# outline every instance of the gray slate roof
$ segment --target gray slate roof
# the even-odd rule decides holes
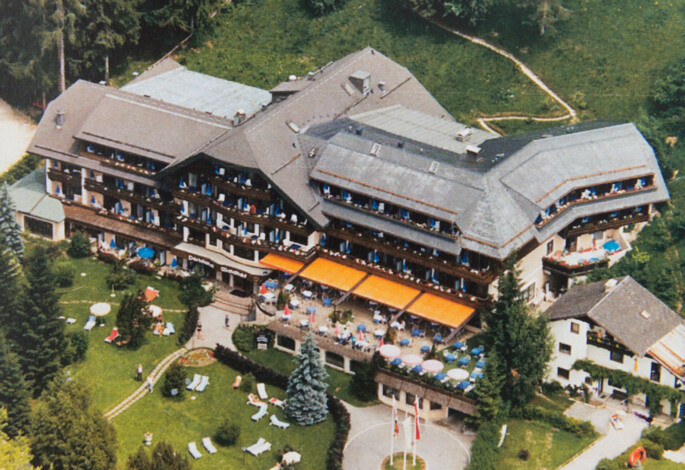
[[[17,211],[21,212],[40,219],[52,222],[62,222],[65,218],[61,202],[45,193],[45,168],[40,168],[30,173],[23,178],[13,184],[9,189],[9,193]]]
[[[122,87],[123,90],[143,96],[147,96],[160,101],[230,119],[240,110],[248,116],[253,115],[271,102],[271,95],[268,91],[215,77],[191,71],[170,59],[166,59],[154,68],[166,68],[168,62],[173,62],[176,66],[158,74],[142,76],[130,83]]]
[[[605,287],[606,281],[574,286],[544,313],[552,321],[570,318],[587,317],[600,326],[631,351],[640,356],[644,356],[650,348],[662,338],[683,323],[683,319],[630,276],[617,278],[618,284],[606,293]],[[641,312],[647,312],[646,317]]]

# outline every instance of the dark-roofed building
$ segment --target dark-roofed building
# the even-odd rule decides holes
[[[571,369],[576,360],[590,360],[599,365],[610,369],[621,370],[665,386],[682,388],[685,382],[685,323],[681,317],[628,275],[621,278],[581,285],[575,285],[545,312],[550,321],[552,333],[555,339],[555,354],[550,364],[549,379],[558,381],[564,385],[580,386],[587,383],[599,393],[624,395],[626,391],[613,386],[606,380],[593,383],[585,371]],[[664,413],[670,413],[670,404],[664,402]],[[685,410],[680,410],[682,416]]]
[[[668,193],[651,148],[633,125],[606,122],[586,123],[504,138],[460,124],[430,95],[410,71],[372,48],[365,48],[301,77],[292,76],[269,92],[193,72],[166,58],[120,89],[78,81],[48,106],[29,151],[46,158],[46,191],[64,203],[67,233],[80,227],[98,238],[102,249],[151,246],[160,262],[189,269],[199,265],[208,275],[253,294],[262,278],[276,269],[290,273],[392,307],[395,322],[406,312],[460,331],[492,292],[501,263],[512,251],[519,255],[527,300],[537,303],[568,287],[571,279],[614,261],[625,253],[637,231],[653,214],[655,204],[668,200]],[[329,278],[334,271],[354,273],[352,284]]]

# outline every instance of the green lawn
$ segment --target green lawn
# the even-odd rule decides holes
[[[283,374],[290,374],[297,366],[296,357],[284,352],[271,348],[265,351],[254,350],[246,354],[250,358],[257,362],[267,366]],[[332,394],[350,404],[357,407],[363,407],[373,405],[378,401],[364,402],[355,397],[350,390],[351,375],[326,367],[329,376],[328,381],[328,389]]]
[[[160,385],[156,387],[152,395],[147,395],[112,421],[116,427],[120,447],[118,452],[120,467],[124,465],[129,455],[136,451],[148,431],[153,433],[153,444],[162,439],[171,443],[175,449],[190,457],[187,451],[187,443],[195,441],[203,457],[192,464],[194,469],[269,469],[277,462],[276,452],[288,444],[304,455],[300,467],[315,470],[324,469],[327,449],[333,438],[335,425],[330,417],[323,423],[309,427],[291,427],[285,430],[269,425],[269,417],[273,412],[281,419],[285,419],[282,410],[269,406],[269,415],[256,423],[249,419],[258,409],[246,404],[247,393],[230,388],[237,373],[219,362],[206,367],[188,369],[189,376],[195,373],[210,376],[210,384],[204,393],[195,393],[196,400],[190,400],[190,394],[180,401],[162,397]],[[221,447],[214,441],[219,453],[210,456],[202,446],[201,439],[206,436],[212,436],[219,425],[226,418],[235,420],[241,427],[241,434],[237,444],[227,448]],[[257,457],[242,452],[241,448],[255,443],[261,436],[273,445],[271,450]],[[267,393],[271,396],[285,398],[284,391],[267,385]]]
[[[507,434],[503,445],[500,449],[498,455],[498,468],[515,469],[525,469],[536,470],[545,468],[550,469],[557,467],[582,450],[595,440],[597,436],[589,437],[579,437],[571,433],[553,428],[550,424],[537,421],[511,420],[508,424]],[[522,448],[530,451],[530,456],[528,460],[523,462],[517,455]]]

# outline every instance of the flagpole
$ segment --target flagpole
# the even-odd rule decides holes
[[[393,393],[392,399],[391,422],[391,453],[390,464],[393,465],[394,450],[395,430],[395,398]]]
[[[404,455],[404,459],[403,470],[406,470],[407,460],[407,453],[406,438],[405,436]],[[405,405],[405,422],[407,418],[407,409]],[[406,432],[407,431],[406,426],[405,427],[404,431]]]
[[[415,405],[415,415],[414,424],[413,455],[413,460],[412,465],[416,467],[416,448],[417,442],[416,435],[419,417],[418,413],[418,409]]]

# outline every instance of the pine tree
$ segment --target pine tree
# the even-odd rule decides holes
[[[142,291],[135,293],[126,293],[123,298],[116,318],[117,324],[121,337],[128,341],[128,346],[132,348],[138,348],[143,344],[145,333],[151,327],[153,320],[152,316],[149,311],[148,306],[144,299]]]
[[[20,264],[10,249],[0,243],[0,300],[0,329],[4,329],[5,333],[9,334],[11,325],[15,318],[17,311],[20,288],[21,265]]]
[[[505,263],[504,272],[499,276],[498,291],[498,298],[484,315],[486,326],[484,333],[484,342],[488,351],[497,355],[499,374],[507,384],[502,388],[502,397],[505,402],[513,406],[520,406],[528,402],[534,394],[535,388],[545,375],[546,367],[552,353],[552,342],[550,330],[545,317],[530,312],[521,293],[519,277],[515,256],[510,256]]]
[[[310,333],[300,348],[299,365],[293,372],[289,378],[286,392],[288,398],[286,404],[285,413],[288,418],[295,423],[303,426],[315,424],[324,421],[328,412],[327,406],[326,383],[327,374],[320,360],[320,350],[313,340],[313,336]]]
[[[502,405],[501,392],[504,381],[500,373],[500,367],[496,352],[488,354],[488,361],[484,373],[484,377],[478,382],[478,386],[474,389],[474,394],[476,398],[476,413],[473,417],[473,420],[478,423],[496,421],[501,415]]]
[[[64,329],[64,323],[57,318],[62,314],[58,302],[58,296],[55,292],[54,278],[45,249],[37,247],[27,261],[28,269],[26,276],[29,284],[26,292],[21,298],[16,321],[12,321],[11,330],[12,338],[16,343],[17,351],[27,381],[32,389],[36,398],[59,371],[60,365],[61,353],[65,346]]]
[[[6,246],[20,259],[23,257],[23,242],[21,236],[21,228],[16,220],[16,212],[14,204],[10,197],[7,184],[3,183],[0,189],[0,242]]]
[[[0,407],[4,407],[7,411],[7,421],[5,427],[0,429],[10,437],[14,438],[21,433],[26,434],[28,429],[30,409],[29,401],[30,397],[17,356],[11,351],[3,333],[0,331]]]
[[[48,387],[36,405],[31,417],[31,445],[34,455],[34,465],[57,470],[109,470],[116,467],[116,439],[114,427],[103,417],[101,412],[92,408],[92,398],[89,388],[83,383],[79,383],[60,374]]]
[[[137,453],[130,456],[127,465],[127,470],[190,470],[191,466],[186,456],[175,452],[172,446],[168,443],[164,441],[160,441],[152,451],[153,458],[151,460],[142,446],[138,449]]]

